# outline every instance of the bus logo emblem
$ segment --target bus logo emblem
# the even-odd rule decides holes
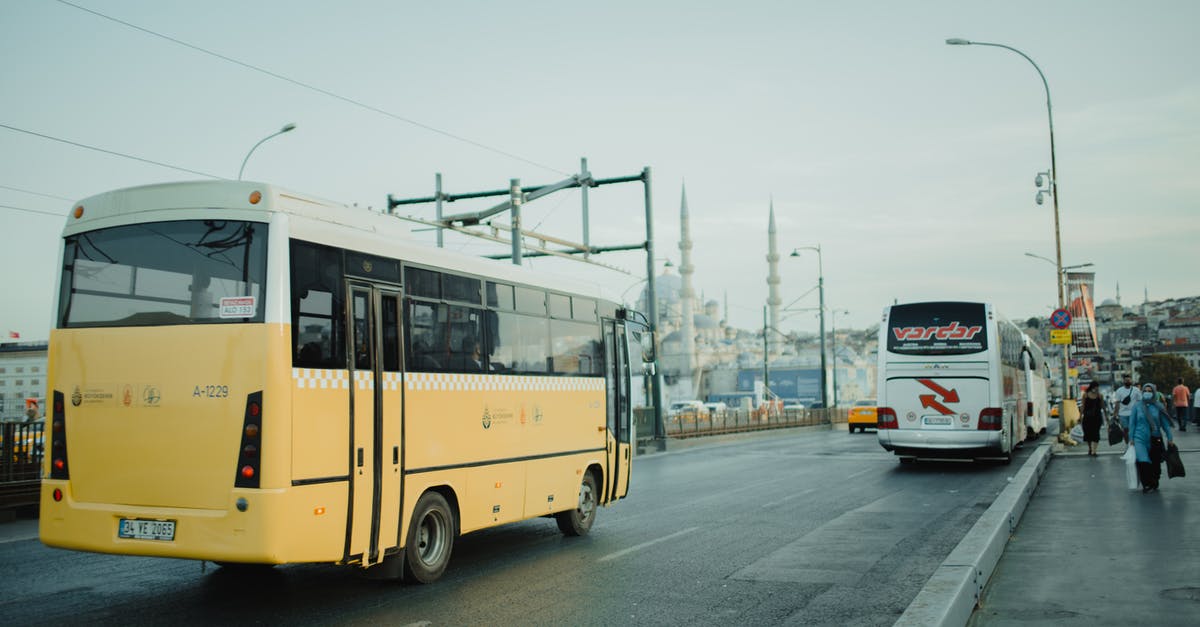
[[[490,415],[487,408],[485,406],[481,421],[484,429],[489,429],[492,423]]]
[[[79,387],[75,386],[71,396],[71,401],[73,406],[79,406],[82,401],[82,394]]]
[[[145,386],[143,393],[143,401],[146,406],[158,406],[161,396],[158,390],[155,386]]]
[[[956,412],[935,399],[940,395],[945,403],[956,403],[960,400],[956,389],[947,390],[930,379],[918,379],[918,382],[932,390],[936,394],[924,394],[918,395],[922,408],[930,408],[935,410],[942,415],[954,415]]]

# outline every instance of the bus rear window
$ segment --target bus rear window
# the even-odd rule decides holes
[[[188,220],[120,226],[67,236],[64,247],[64,265],[61,279],[59,327],[133,326],[257,322],[264,320],[263,284],[266,272],[267,224],[226,220]]]
[[[887,337],[887,350],[892,353],[918,355],[952,355],[977,353],[987,350],[986,316],[984,304],[978,303],[949,302],[927,302],[892,306]]]

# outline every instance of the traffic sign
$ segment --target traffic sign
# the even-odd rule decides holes
[[[1071,344],[1072,340],[1072,332],[1068,329],[1050,329],[1050,340],[1051,344]]]
[[[1070,325],[1072,318],[1070,312],[1065,309],[1060,308],[1055,310],[1050,317],[1050,325],[1055,329],[1067,329]]]

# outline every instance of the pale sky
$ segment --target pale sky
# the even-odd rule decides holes
[[[783,303],[815,308],[816,257],[788,258],[792,247],[822,245],[827,307],[843,309],[836,326],[867,327],[892,300],[987,300],[1014,319],[1048,315],[1056,301],[1053,266],[1023,253],[1055,257],[1052,204],[1035,205],[1034,176],[1051,165],[1045,92],[1034,68],[1017,54],[993,47],[944,45],[949,37],[1008,44],[1030,55],[1045,73],[1053,98],[1064,264],[1094,263],[1098,300],[1113,297],[1120,283],[1122,304],[1200,294],[1200,37],[1200,2],[699,2],[391,2],[71,0],[134,28],[54,0],[0,2],[0,333],[36,340],[48,338],[58,239],[71,201],[115,188],[205,177],[30,135],[35,133],[232,180],[253,143],[292,121],[299,128],[262,145],[247,162],[245,178],[379,210],[390,193],[401,198],[430,196],[439,171],[449,194],[555,182],[577,171],[583,156],[598,179],[652,171],[657,253],[679,264],[679,196],[685,180],[695,245],[696,289],[710,299],[729,300],[732,325],[759,328],[767,295],[766,226],[772,196],[778,222]],[[591,190],[592,244],[602,246],[643,241],[642,186],[629,184]],[[526,260],[535,268],[589,279],[632,301],[645,270],[644,254],[617,252],[600,260],[631,270],[634,276],[552,260]],[[541,232],[580,240],[578,189],[527,204],[523,222]],[[817,332],[817,319],[810,311],[784,318],[784,331]],[[448,246],[477,255],[506,248],[448,235]],[[449,212],[483,209],[490,201],[449,205]],[[400,211],[432,217],[430,205]]]

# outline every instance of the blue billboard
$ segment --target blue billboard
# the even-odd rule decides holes
[[[820,388],[821,388],[820,368],[770,368],[769,373],[769,385],[772,393],[787,402],[797,402],[807,406],[811,406],[822,400]],[[738,375],[737,388],[739,392],[753,392],[755,383],[763,380],[763,369],[740,369]]]

